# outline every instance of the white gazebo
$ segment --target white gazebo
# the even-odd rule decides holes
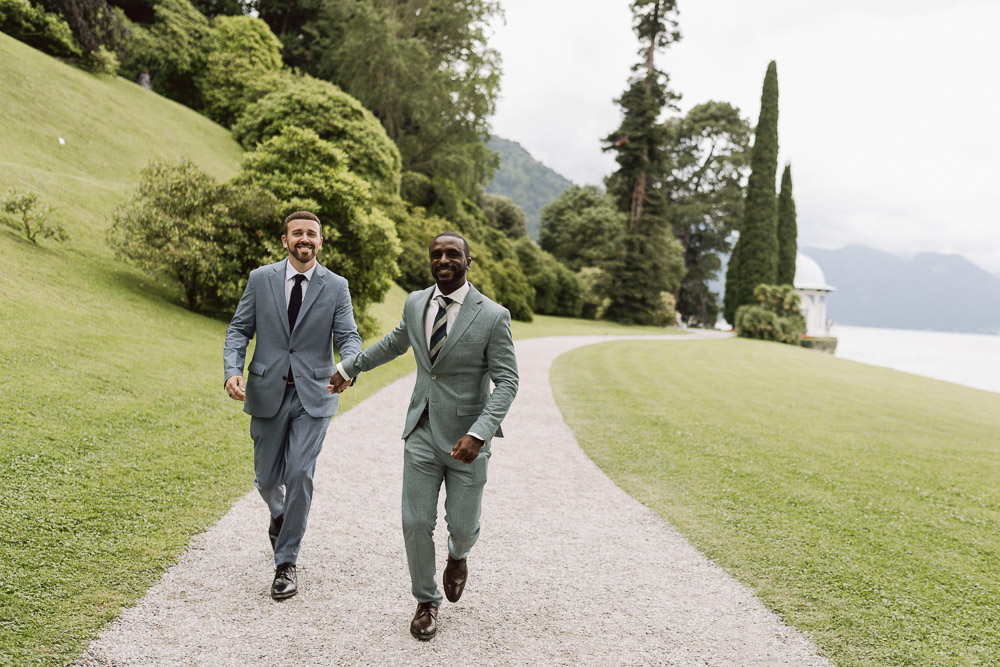
[[[805,255],[798,253],[796,259],[796,269],[793,283],[795,290],[801,297],[801,311],[806,320],[806,335],[813,337],[828,337],[830,333],[829,321],[827,315],[827,308],[826,297],[829,292],[835,291],[835,288],[827,284],[822,270],[816,261]]]

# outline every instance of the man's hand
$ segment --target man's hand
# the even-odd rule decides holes
[[[451,452],[451,456],[464,463],[469,464],[473,462],[478,456],[481,450],[484,445],[484,441],[467,434],[459,439]]]
[[[331,379],[331,383],[326,387],[331,394],[338,394],[342,392],[353,383],[353,379],[345,379],[338,370]]]
[[[233,375],[225,382],[225,388],[228,394],[232,399],[242,401],[246,400],[245,386],[243,377],[240,375]]]

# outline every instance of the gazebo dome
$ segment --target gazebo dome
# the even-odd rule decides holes
[[[796,289],[805,290],[834,291],[834,287],[827,285],[823,271],[815,260],[801,253],[797,253],[796,260],[796,269],[793,284]]]

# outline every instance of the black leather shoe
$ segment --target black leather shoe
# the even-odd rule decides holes
[[[277,600],[281,600],[289,598],[293,596],[297,593],[296,570],[295,565],[288,563],[284,563],[276,567],[274,579],[271,588],[271,598]]]
[[[435,636],[437,629],[437,620],[438,608],[428,601],[424,603],[419,603],[410,625],[410,632],[412,636],[420,640],[429,640]]]
[[[468,576],[468,571],[466,559],[455,559],[449,554],[446,567],[443,576],[444,591],[447,599],[452,603],[456,602],[461,598]]]
[[[273,552],[275,549],[276,541],[280,533],[283,522],[283,515],[276,518],[272,517],[271,516],[268,530],[268,534]]]

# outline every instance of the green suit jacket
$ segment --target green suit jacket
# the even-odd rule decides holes
[[[518,374],[508,310],[492,301],[470,285],[470,289],[441,351],[432,366],[425,334],[425,315],[435,287],[411,293],[407,298],[400,324],[382,339],[359,354],[342,359],[343,368],[349,378],[392,360],[413,347],[417,368],[417,378],[410,402],[402,437],[406,438],[413,431],[426,408],[434,440],[449,451],[463,435],[471,431],[484,437],[488,447],[494,435],[503,437],[500,425],[518,390]],[[490,392],[490,380],[495,386]]]

